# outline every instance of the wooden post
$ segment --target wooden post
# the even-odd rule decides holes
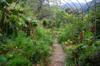
[[[84,31],[80,32],[80,41],[82,42],[84,38],[84,32],[82,32]]]

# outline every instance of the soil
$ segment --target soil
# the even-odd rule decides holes
[[[65,56],[64,51],[62,47],[59,43],[55,42],[53,45],[53,50],[51,58],[51,61],[49,65],[47,66],[65,66]]]

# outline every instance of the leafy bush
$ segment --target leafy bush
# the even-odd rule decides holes
[[[36,41],[34,44],[36,45],[32,48],[34,48],[32,58],[33,63],[40,63],[44,61],[48,56],[49,58],[49,56],[51,53],[51,48],[48,44],[47,45],[45,41],[41,40],[38,40],[40,41]]]
[[[2,66],[3,63],[4,65],[7,61],[7,58],[5,56],[1,55],[0,56],[0,66]]]
[[[80,20],[79,18],[74,16],[74,15],[66,14],[66,16],[64,16],[66,19],[67,24],[66,23],[64,23],[64,26],[60,28],[60,30],[61,31],[59,36],[59,41],[60,43],[66,42],[67,40],[70,40],[73,41],[75,43],[79,42],[78,38],[79,39],[79,34],[80,34],[80,32],[84,31],[86,27],[85,27],[85,23]],[[67,17],[66,17],[67,16]]]
[[[75,66],[75,61],[74,60],[73,53],[72,53],[74,49],[75,51],[75,48],[71,48],[69,49],[64,50],[66,51],[66,56],[67,54],[66,59],[66,66]]]
[[[52,45],[52,41],[53,43],[52,39],[52,35],[50,31],[50,30],[42,28],[43,27],[38,27],[37,26],[36,31],[34,35],[34,38],[38,40],[43,40],[45,43],[46,44]]]
[[[35,46],[33,47],[34,49],[33,53],[34,51],[32,59],[34,63],[40,63],[40,62],[45,60],[45,58],[49,56],[51,53],[52,37],[49,32],[51,31],[48,32],[48,29],[47,31],[43,28],[37,27],[34,37],[35,38],[34,41],[33,41]]]
[[[67,64],[67,65],[76,66],[74,65],[87,66],[93,66],[91,65],[95,66],[99,66],[99,63],[100,59],[99,61],[100,55],[99,57],[100,49],[100,43],[98,42],[95,43],[97,44],[93,44],[93,42],[91,46],[88,44],[83,43],[78,45],[72,49],[72,48],[68,50],[66,50],[67,54],[67,60],[66,58],[67,62],[66,60]],[[99,45],[98,46],[98,44],[99,44]],[[95,61],[94,62],[94,60],[95,60]]]
[[[61,31],[59,38],[59,42],[62,42],[60,43],[67,41],[69,38],[72,42],[73,41],[77,40],[78,33],[77,35],[78,32],[78,29],[76,28],[75,27],[73,24],[69,24],[67,25],[66,26],[63,30],[64,31]]]
[[[33,63],[32,62],[36,64],[37,63],[41,63],[45,61],[48,56],[49,58],[49,56],[51,53],[52,37],[49,32],[51,32],[47,30],[47,32],[45,29],[41,28],[37,28],[36,31],[36,32],[33,39],[29,37],[26,36],[24,32],[20,31],[19,33],[18,31],[18,36],[14,37],[10,37],[10,39],[7,39],[5,44],[2,44],[3,49],[2,47],[1,50],[2,51],[4,52],[2,53],[6,53],[5,55],[8,60],[7,66],[14,66],[12,65],[17,66],[19,65],[20,66],[26,66],[24,65],[29,66]]]
[[[6,65],[9,66],[32,66],[30,63],[30,62],[27,58],[19,56],[14,57],[13,59],[9,60],[8,64]]]

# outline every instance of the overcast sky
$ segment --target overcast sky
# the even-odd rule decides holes
[[[58,5],[65,4],[67,2],[76,2],[77,3],[79,1],[81,3],[85,3],[93,0],[51,0],[49,1],[51,1],[50,4],[52,5],[53,3],[53,5],[58,2],[60,4]]]
[[[86,1],[88,2],[93,0],[61,0],[61,2],[65,3],[64,2],[64,1],[68,2],[72,2],[70,1],[75,2],[79,1],[81,3],[86,3]]]

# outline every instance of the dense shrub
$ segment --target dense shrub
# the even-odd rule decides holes
[[[97,44],[100,44],[100,43],[96,42],[96,44],[91,43],[93,44],[90,46],[89,44],[85,43],[80,44],[75,47],[74,46],[72,50],[72,48],[68,50],[69,49],[66,50],[67,56],[66,63],[67,61],[66,65],[70,65],[73,66],[77,65],[84,66],[93,66],[91,65],[95,66],[99,66],[100,64],[99,65],[100,59],[99,60],[100,56],[99,55],[100,51],[99,53],[100,49],[100,45]]]
[[[37,27],[36,30],[35,34],[34,32],[34,37],[32,38],[36,38],[38,40],[43,40],[45,43],[46,44],[52,45],[52,37],[53,39],[51,31],[48,29],[43,28],[41,27]]]
[[[80,42],[78,41],[79,39],[79,35],[82,30],[83,29],[78,27],[80,26],[76,24],[77,25],[71,24],[67,24],[69,25],[65,25],[67,26],[61,29],[63,29],[60,33],[59,38],[59,42],[62,43],[68,40],[70,40],[74,42],[75,43]],[[80,30],[81,30],[81,31],[80,32]]]
[[[19,66],[17,65],[22,66],[26,66],[24,65],[29,66],[31,66],[33,62],[35,64],[45,62],[43,61],[48,60],[45,58],[50,57],[48,56],[52,53],[51,52],[52,38],[48,31],[44,31],[46,30],[42,28],[37,28],[36,33],[33,39],[31,38],[26,36],[24,32],[19,32],[17,37],[12,37],[8,39],[7,40],[4,45],[3,43],[1,49],[1,50],[6,58],[7,58],[7,66],[11,66],[15,65],[13,66]]]
[[[9,60],[8,64],[6,65],[9,66],[32,66],[32,64],[30,64],[30,61],[24,57],[18,56],[14,57],[13,59]]]
[[[76,43],[79,42],[79,35],[80,35],[80,32],[84,31],[86,29],[86,26],[85,27],[86,23],[81,21],[78,17],[75,17],[75,15],[66,14],[66,16],[64,16],[66,18],[66,21],[65,22],[67,22],[67,24],[66,23],[64,23],[64,26],[60,28],[60,30],[59,30],[60,34],[59,34],[59,41],[60,43],[67,42],[67,40],[70,40],[73,41],[73,43]],[[67,16],[67,17],[66,17]]]

